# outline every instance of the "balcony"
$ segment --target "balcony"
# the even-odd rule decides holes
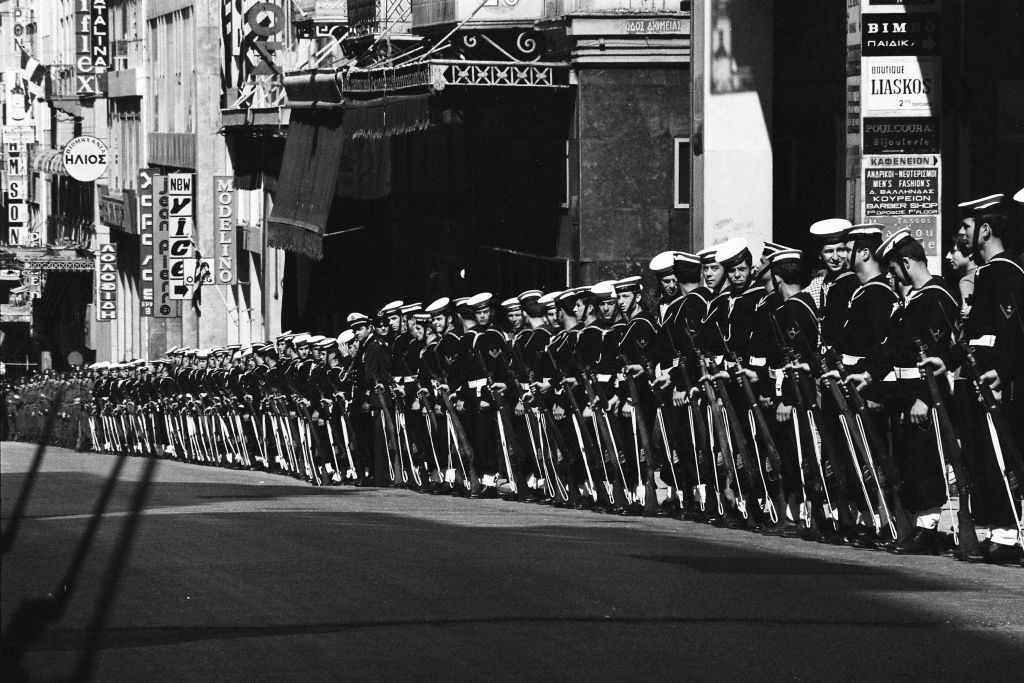
[[[417,32],[429,32],[433,29],[450,26],[466,21],[466,30],[493,28],[530,28],[544,16],[544,0],[487,0],[482,7],[479,0],[412,0],[412,29]]]

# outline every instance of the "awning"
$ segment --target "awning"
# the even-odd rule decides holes
[[[271,246],[301,254],[317,260],[322,259],[322,237],[334,195],[344,136],[341,112],[332,110],[307,109],[293,111],[286,141],[274,206],[268,224],[267,242]]]
[[[346,139],[367,138],[378,142],[387,137],[426,129],[429,125],[428,95],[424,94],[382,97],[369,100],[338,99],[333,102],[327,101],[323,84],[308,75],[299,87],[307,88],[306,99],[300,103],[290,101],[292,112],[275,197],[275,203],[268,224],[267,240],[269,245],[319,260],[322,256],[322,237],[335,192]],[[367,196],[380,196],[390,191],[387,183],[376,182]],[[388,170],[390,165],[370,164]]]
[[[67,175],[63,163],[63,150],[48,148],[42,148],[34,154],[30,167],[33,171],[41,173],[47,173],[57,175]]]

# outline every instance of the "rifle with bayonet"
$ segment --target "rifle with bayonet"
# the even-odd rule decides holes
[[[436,393],[444,408],[448,419],[448,425],[454,438],[457,453],[463,470],[462,474],[469,482],[471,492],[479,490],[480,481],[475,469],[475,454],[467,434],[448,393],[449,387],[446,374],[437,354],[436,344],[433,350],[441,376]],[[437,381],[433,376],[428,364],[424,364],[433,381]]]
[[[930,411],[932,424],[943,471],[943,479],[947,492],[947,499],[951,508],[954,492],[959,495],[961,503],[958,507],[957,524],[952,529],[955,541],[961,550],[974,549],[977,539],[973,520],[965,503],[971,491],[971,482],[956,432],[943,396],[933,371],[922,362],[920,366],[921,377],[925,380],[931,401]],[[915,338],[921,362],[928,357],[928,348],[920,338]],[[946,474],[947,465],[952,469],[956,482],[955,491]]]

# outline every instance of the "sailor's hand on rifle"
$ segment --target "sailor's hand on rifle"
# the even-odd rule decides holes
[[[632,414],[634,408],[632,403],[628,398],[622,405],[621,412],[624,417],[630,417]]]
[[[417,396],[421,397],[425,397],[429,394],[428,390],[425,388],[419,388],[417,392]]]
[[[445,383],[440,383],[437,387],[437,391],[439,392],[443,392],[447,395],[450,391],[450,390],[449,386]]]
[[[789,422],[793,416],[793,407],[788,405],[781,403],[776,407],[776,421],[782,423]]]
[[[767,409],[772,407],[774,402],[773,398],[770,396],[763,396],[763,395],[758,398],[762,407]]]
[[[549,382],[543,381],[535,381],[531,386],[537,390],[542,392],[546,392],[550,390],[551,386]]]
[[[556,404],[552,409],[552,415],[555,420],[562,420],[565,416],[565,412],[564,408]]]
[[[865,372],[863,373],[855,373],[849,374],[846,378],[846,382],[859,392],[863,390],[873,380],[869,373]]]
[[[644,373],[644,369],[641,365],[637,364],[629,364],[624,367],[624,372],[636,377]]]
[[[749,382],[753,384],[758,382],[758,376],[756,372],[749,368],[741,367],[738,371],[746,376]]]
[[[491,403],[483,399],[481,399],[479,403],[479,406],[480,410],[485,410],[491,407]]]
[[[911,423],[915,425],[920,425],[928,421],[929,415],[929,407],[921,399],[917,399],[911,408],[909,414]]]
[[[577,385],[577,380],[573,377],[564,377],[562,381],[564,386],[572,387]]]
[[[918,368],[930,370],[936,375],[940,375],[947,372],[947,368],[943,360],[938,357],[925,357],[918,364]]]
[[[689,401],[689,398],[685,392],[677,389],[672,392],[672,401],[673,405],[678,407],[687,405]]]
[[[418,398],[414,399],[411,405],[411,410],[414,412],[418,412],[421,410],[421,406],[420,402]]]
[[[843,381],[838,371],[834,369],[827,371],[823,373],[820,379],[830,379],[838,381]]]
[[[619,408],[620,402],[618,395],[612,395],[608,400],[608,411],[613,413]]]
[[[651,383],[658,389],[665,389],[669,387],[672,383],[671,377],[667,374],[656,377],[656,379]]]
[[[979,378],[980,382],[989,386],[993,392],[993,396],[996,400],[1001,402],[1001,378],[1000,378],[997,370],[992,369],[982,374]]]
[[[514,413],[517,417],[521,417],[525,415],[525,408],[522,400],[518,400],[514,408]]]
[[[493,382],[491,386],[492,390],[501,393],[505,392],[507,388],[506,384],[502,382]]]
[[[464,412],[465,408],[465,400],[457,399],[454,404],[454,406],[457,412]]]

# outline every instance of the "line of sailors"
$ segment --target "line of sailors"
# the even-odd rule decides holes
[[[902,228],[883,239],[883,226],[828,219],[811,226],[825,269],[811,279],[804,253],[769,241],[756,264],[745,240],[734,239],[695,254],[665,251],[649,262],[657,286],[656,309],[645,309],[640,275],[557,292],[528,291],[499,303],[490,293],[421,305],[390,302],[371,317],[354,312],[339,338],[287,333],[267,344],[211,350],[172,349],[163,360],[97,367],[89,432],[97,449],[171,456],[184,460],[284,472],[321,484],[403,486],[427,493],[505,498],[624,515],[671,516],[768,534],[905,554],[949,554],[964,561],[1021,564],[1024,397],[1024,320],[1024,260],[1002,244],[1010,228],[1006,198],[996,195],[961,204],[960,239],[979,263],[969,318],[941,279],[929,272],[923,244]],[[952,535],[938,531],[943,509],[951,513]]]

